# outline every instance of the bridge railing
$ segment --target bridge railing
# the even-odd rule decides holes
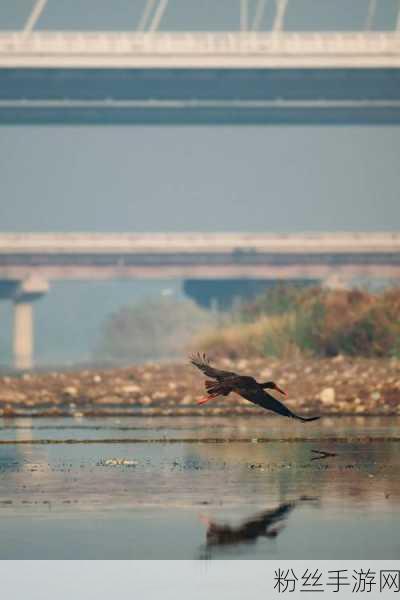
[[[212,252],[254,251],[273,252],[319,252],[324,251],[341,252],[345,251],[358,252],[400,252],[400,232],[348,232],[331,232],[326,233],[273,234],[245,233],[82,233],[26,233],[22,234],[0,233],[0,258],[7,255],[48,254],[106,253],[135,252]]]
[[[36,31],[27,33],[18,31],[0,33],[0,34],[0,55],[4,56],[69,55],[91,56],[96,55],[118,56],[131,55],[263,55],[296,55],[300,53],[304,55],[400,55],[400,31],[392,32],[219,32],[122,32],[98,32]]]

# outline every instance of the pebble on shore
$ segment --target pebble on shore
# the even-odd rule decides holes
[[[150,364],[107,370],[40,373],[28,373],[17,376],[0,376],[0,417],[45,415],[58,416],[133,415],[195,415],[262,414],[262,410],[233,394],[227,398],[220,397],[204,407],[196,405],[196,399],[204,395],[204,378],[197,370],[187,363],[175,364]],[[281,362],[276,359],[246,359],[236,363],[227,359],[217,366],[254,376],[260,380],[271,379],[280,383],[288,393],[288,399],[283,400],[294,410],[325,415],[351,414],[372,415],[400,415],[400,359],[379,359],[349,358],[341,356],[331,359],[303,359]]]

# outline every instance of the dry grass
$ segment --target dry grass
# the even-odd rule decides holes
[[[356,355],[370,357],[381,357],[400,356],[400,289],[396,288],[377,294],[359,290],[338,290],[332,291],[315,288],[304,290],[281,290],[270,297],[264,296],[245,306],[238,322],[219,327],[196,338],[193,344],[202,350],[234,358],[246,356],[274,356],[284,358],[299,354],[319,356],[334,356],[338,354]],[[279,292],[282,292],[282,305],[279,304]]]
[[[296,315],[288,314],[259,317],[254,323],[237,323],[210,330],[195,338],[193,347],[214,355],[224,356],[234,360],[244,356],[253,357],[268,355],[279,357],[286,357],[295,355],[299,353],[298,347],[294,341],[296,339],[298,326]]]

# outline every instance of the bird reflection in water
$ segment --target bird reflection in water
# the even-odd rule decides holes
[[[234,527],[227,524],[218,523],[201,514],[200,520],[207,526],[206,539],[206,543],[203,549],[203,558],[211,558],[211,550],[217,547],[229,547],[240,544],[256,543],[259,538],[266,538],[273,539],[277,537],[284,528],[288,517],[295,507],[302,503],[311,503],[315,505],[319,500],[316,498],[302,497],[295,501],[280,504],[277,508],[259,513],[248,519],[238,526]]]

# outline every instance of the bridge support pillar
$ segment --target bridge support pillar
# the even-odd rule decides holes
[[[13,361],[15,369],[31,369],[33,366],[33,305],[31,301],[17,300],[14,304],[13,342]]]
[[[13,365],[17,370],[32,369],[34,362],[34,325],[33,302],[44,295],[48,290],[48,282],[37,278],[32,277],[20,282],[16,290],[14,297],[13,347]]]

